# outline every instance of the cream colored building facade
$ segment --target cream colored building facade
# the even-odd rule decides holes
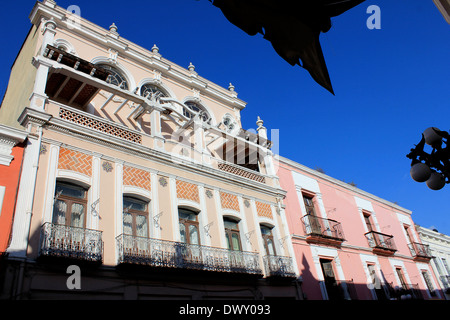
[[[242,130],[239,113],[247,104],[238,98],[233,86],[223,88],[201,77],[192,64],[184,68],[164,58],[156,45],[149,51],[125,39],[114,24],[106,30],[61,8],[52,0],[35,3],[30,16],[32,27],[12,68],[10,82],[0,112],[0,119],[6,125],[27,129],[28,138],[10,245],[7,251],[10,263],[5,282],[11,296],[25,298],[75,296],[108,298],[187,298],[224,297],[261,299],[271,297],[301,298],[298,269],[292,261],[293,251],[281,201],[285,195],[278,182],[266,129],[258,118],[256,130]],[[68,290],[66,266],[81,265],[81,290]],[[168,287],[166,281],[174,281],[183,285]],[[118,281],[125,285],[110,290]],[[130,278],[140,283],[131,285]],[[27,271],[34,270],[32,279]]]
[[[441,288],[444,293],[446,299],[450,301],[450,236],[443,234],[439,232],[435,229],[431,229],[416,225],[416,228],[421,239],[423,243],[428,245],[432,255],[433,256],[431,264],[434,272]]]

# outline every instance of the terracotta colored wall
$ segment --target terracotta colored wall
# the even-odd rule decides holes
[[[9,166],[0,165],[0,186],[5,186],[5,191],[0,218],[0,252],[4,252],[7,248],[11,232],[13,218],[15,206],[16,198],[20,175],[23,156],[24,149],[23,145],[15,146],[12,151],[14,158]]]

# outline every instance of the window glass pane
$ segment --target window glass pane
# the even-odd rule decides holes
[[[224,219],[224,225],[225,229],[238,230],[239,230],[238,224],[239,223],[233,220],[228,219]]]
[[[84,199],[86,190],[84,188],[74,185],[65,184],[61,183],[57,183],[56,188],[55,194],[58,196],[62,195],[80,199]]]
[[[265,226],[261,226],[261,231],[262,235],[271,235],[272,231],[271,233],[271,228]]]
[[[233,233],[232,236],[232,243],[233,247],[232,248],[233,250],[238,251],[240,250],[240,242],[239,235]]]
[[[179,218],[191,221],[197,221],[197,214],[195,212],[188,210],[183,209],[179,209]]]
[[[59,200],[56,200],[54,205],[53,214],[53,218],[52,223],[57,224],[65,225],[65,217],[67,208],[67,204],[63,201]]]
[[[269,252],[267,253],[270,255],[275,255],[274,246],[273,241],[271,239],[267,239],[267,247]]]
[[[226,233],[225,235],[227,243],[227,247],[230,251],[231,249],[230,238],[228,234]]]
[[[132,225],[132,216],[130,213],[124,212],[123,215],[123,230],[124,234],[132,235],[133,234]]]
[[[189,225],[189,232],[190,240],[190,244],[199,244],[199,240],[198,242],[199,237],[198,232],[198,228],[194,225]]]
[[[141,96],[146,97],[151,95],[152,94],[156,95],[158,97],[166,97],[166,94],[160,90],[157,86],[150,84],[146,84],[141,87]]]
[[[129,197],[124,197],[123,200],[123,204],[124,210],[135,210],[145,212],[147,209],[147,203],[144,201]]]
[[[188,107],[187,108],[183,108],[183,115],[189,118],[193,118],[194,114],[190,112],[189,113],[189,109],[195,112],[196,113],[200,113],[198,112],[202,111],[202,120],[205,122],[207,122],[210,118],[209,114],[201,107],[197,104],[194,102],[189,101],[184,104]]]
[[[72,204],[71,213],[71,225],[72,227],[76,227],[83,228],[84,226],[84,215],[85,209],[84,205],[76,203],[74,203]]]
[[[123,89],[128,90],[128,84],[125,77],[117,70],[109,65],[100,64],[97,66],[99,66],[108,71],[109,71],[110,74],[106,80],[106,82],[114,85],[118,86]]]
[[[185,241],[187,240],[186,237],[186,232],[185,227],[183,223],[179,223],[180,235],[180,241],[184,243],[188,243]]]
[[[148,235],[148,229],[147,216],[141,215],[137,215],[136,218],[136,235],[140,237],[147,237]]]

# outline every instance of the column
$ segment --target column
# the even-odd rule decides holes
[[[151,136],[153,137],[154,141],[154,148],[158,150],[164,150],[164,144],[165,140],[162,135],[161,132],[161,112],[163,109],[157,106],[153,106],[153,108],[150,114],[151,118],[150,120],[151,124]]]

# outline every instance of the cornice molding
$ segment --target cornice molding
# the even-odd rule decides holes
[[[312,169],[294,161],[279,155],[274,155],[275,160],[276,158],[281,163],[283,163],[299,170],[307,173],[319,179],[324,180],[332,184],[337,185],[354,193],[361,196],[365,197],[383,204],[397,210],[401,213],[411,215],[412,211],[404,208],[394,203],[387,200],[381,198],[363,190],[356,187],[352,186],[347,183]]]

